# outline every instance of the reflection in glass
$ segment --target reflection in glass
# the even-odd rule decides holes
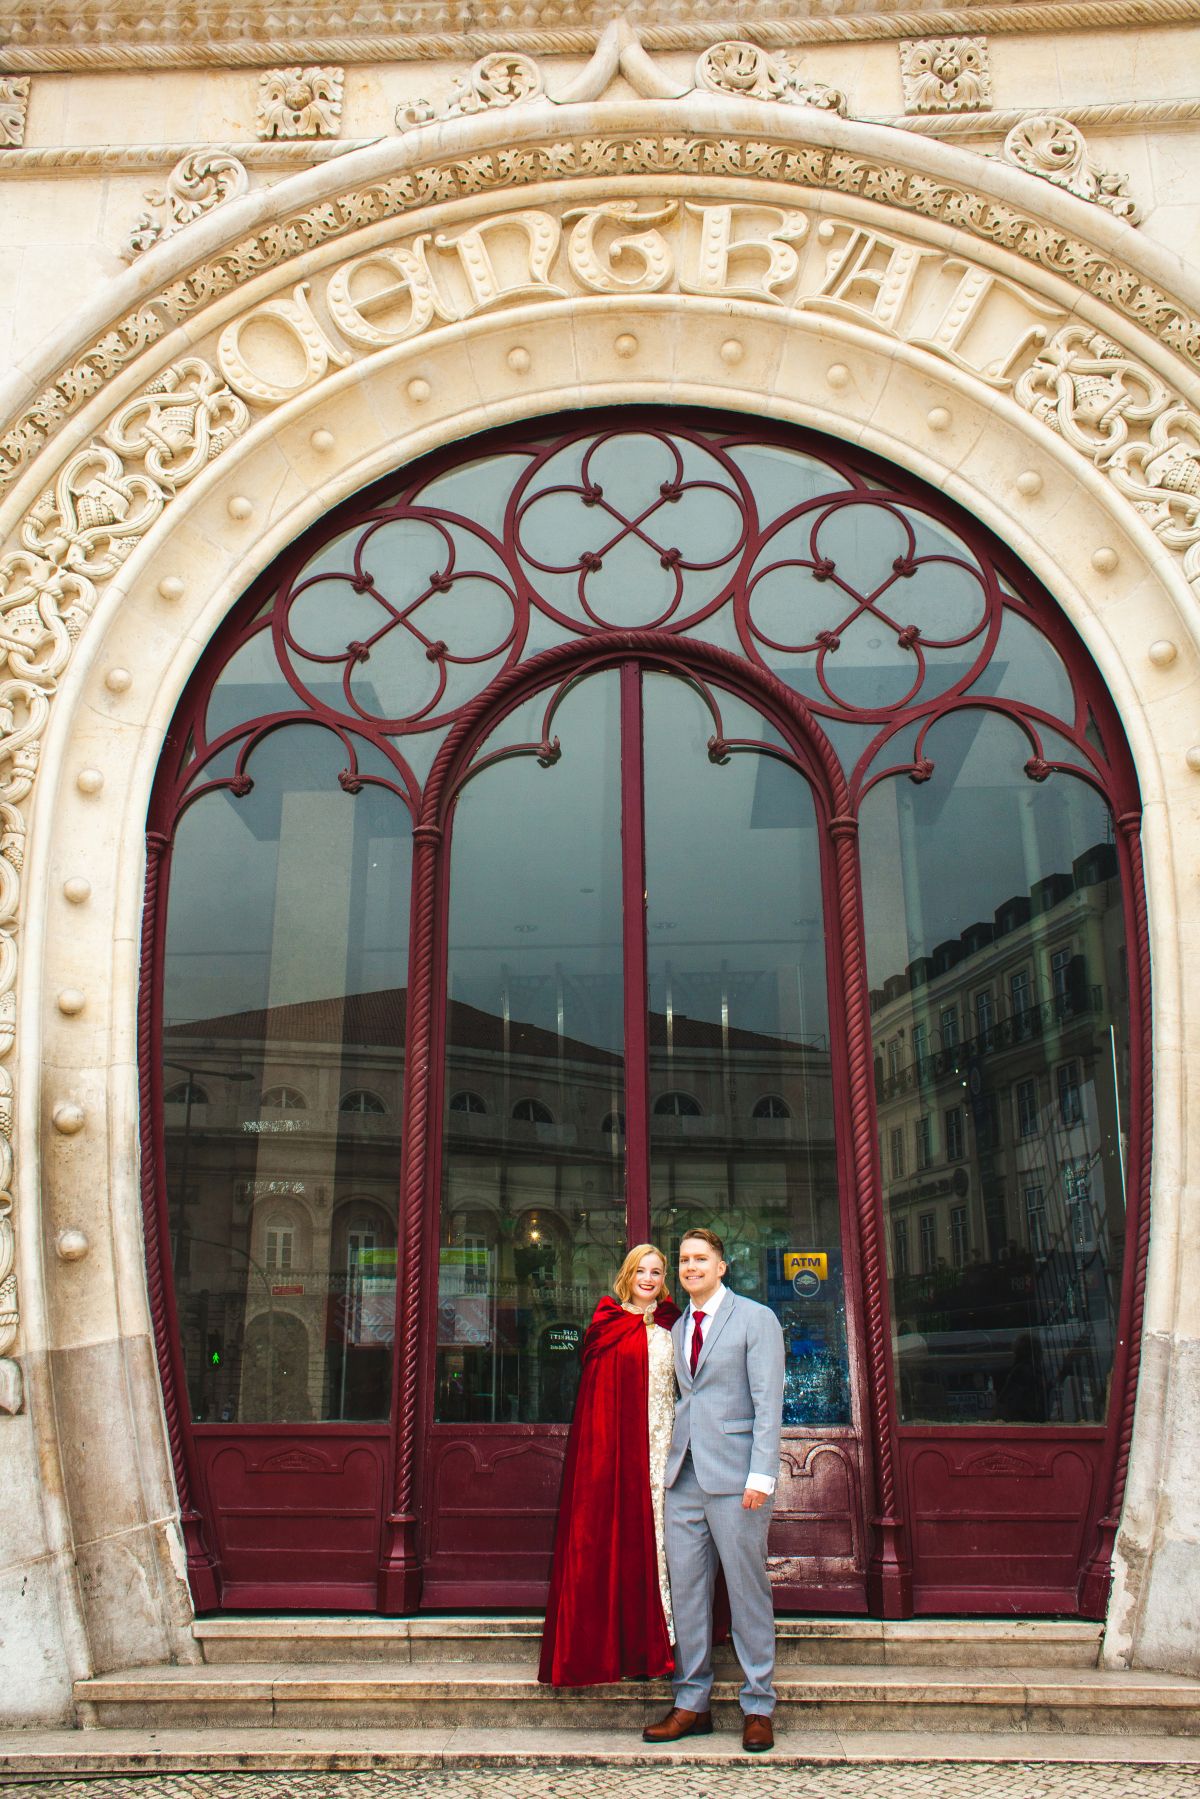
[[[573,688],[555,717],[562,759],[548,769],[526,755],[495,762],[469,781],[457,803],[452,832],[448,951],[443,1186],[439,1258],[437,1418],[489,1422],[560,1422],[570,1418],[578,1376],[578,1349],[598,1296],[610,1287],[625,1250],[624,1139],[611,1128],[624,1103],[618,675],[601,673]]]
[[[893,1322],[902,1418],[913,1422],[1102,1423],[1114,1350],[1125,1233],[1124,1136],[1129,1116],[1129,1008],[1124,921],[1111,813],[1094,789],[1066,774],[1036,784],[1024,772],[1029,746],[1013,725],[995,713],[960,711],[941,720],[926,740],[934,774],[920,785],[899,777],[878,783],[862,807],[860,833],[885,1209],[889,1222]]]
[[[170,1236],[191,1415],[199,1422],[278,1422],[387,1418],[390,1402],[410,855],[409,815],[398,799],[374,787],[351,795],[338,784],[346,753],[336,738],[312,726],[290,726],[267,737],[250,756],[250,792],[215,791],[199,798],[180,820],[173,848],[164,966],[163,1083],[166,1181]]]
[[[653,675],[644,682],[652,1235],[674,1259],[688,1225],[713,1227],[726,1243],[730,1287],[773,1307],[783,1322],[788,1353],[784,1423],[797,1426],[849,1423],[850,1410],[839,1198],[833,1126],[832,1082],[819,839],[811,791],[798,771],[765,754],[736,754],[720,767],[707,754],[713,719],[691,686]],[[779,740],[759,714],[721,695],[726,736]]]

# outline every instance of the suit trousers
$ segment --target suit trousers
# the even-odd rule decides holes
[[[774,1709],[775,1619],[765,1555],[773,1502],[769,1497],[759,1509],[743,1509],[741,1492],[712,1494],[699,1487],[689,1450],[675,1482],[666,1492],[665,1533],[676,1637],[676,1659],[673,1689],[675,1706],[700,1713],[709,1709],[712,1680],[712,1610],[718,1557],[727,1581],[734,1648],[744,1676],[740,1697],[743,1712],[770,1716]]]

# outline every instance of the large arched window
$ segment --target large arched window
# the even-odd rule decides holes
[[[633,408],[507,431],[388,478],[317,525],[261,578],[208,651],[173,725],[153,803],[146,967],[160,1003],[145,1054],[158,1086],[146,1157],[151,1224],[174,1282],[166,1378],[182,1377],[215,1533],[242,1502],[214,1428],[371,1425],[379,1481],[424,1513],[429,1603],[469,1603],[473,1590],[520,1593],[545,1554],[546,1493],[516,1476],[567,1421],[581,1333],[628,1243],[709,1223],[726,1238],[731,1285],[775,1309],[785,1328],[790,1462],[774,1530],[796,1591],[854,1609],[883,1532],[932,1605],[979,1607],[1033,1581],[1050,1609],[1071,1610],[1101,1538],[1132,1393],[1131,1294],[1147,1207],[1138,792],[1114,707],[1083,647],[1047,595],[990,535],[911,477],[828,440],[755,421]],[[286,1201],[305,1229],[304,1272],[247,1228]],[[180,1072],[198,1068],[221,1104],[180,1104]],[[487,1514],[496,1532],[478,1560],[459,1520]],[[394,1094],[395,1132],[361,1127]],[[938,1522],[971,1516],[970,1553]],[[1012,1506],[987,1483],[1029,1479]]]

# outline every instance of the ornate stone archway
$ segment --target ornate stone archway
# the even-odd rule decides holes
[[[1182,1252],[1188,1017],[1179,981],[1180,889],[1194,760],[1188,733],[1200,543],[1195,503],[1200,325],[1167,258],[1140,247],[1130,227],[1029,175],[810,108],[697,93],[672,103],[644,100],[531,106],[433,124],[229,203],[146,256],[11,393],[0,445],[4,690],[2,916],[16,1172],[0,1223],[0,1349],[20,1355],[42,1451],[63,1606],[80,1668],[190,1654],[169,1443],[153,1370],[137,1190],[136,967],[143,870],[134,854],[164,730],[202,645],[251,578],[312,519],[376,474],[491,423],[579,406],[656,398],[787,417],[862,443],[939,485],[1005,537],[1074,620],[1110,684],[1138,762],[1144,797],[1156,1000],[1156,1204],[1142,1381],[1162,1390],[1187,1358],[1186,1325],[1174,1302]],[[1109,1632],[1110,1654],[1153,1653],[1156,1605],[1140,1584],[1160,1484],[1171,1479],[1164,1405],[1153,1404],[1138,1424]],[[111,1396],[103,1444],[83,1449],[73,1428],[101,1390]],[[19,1365],[8,1363],[7,1404],[22,1403]],[[113,1466],[130,1469],[128,1489],[112,1493]]]

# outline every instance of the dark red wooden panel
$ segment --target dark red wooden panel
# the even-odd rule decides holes
[[[428,1452],[428,1542],[422,1603],[431,1608],[489,1605],[501,1607],[543,1604],[546,1596],[567,1432],[564,1426],[475,1426],[468,1437],[458,1425],[433,1426]]]
[[[221,1603],[226,1608],[374,1609],[383,1507],[389,1472],[388,1432],[359,1425],[342,1434],[326,1427],[195,1427],[194,1436],[208,1521],[214,1533],[222,1581]]]
[[[1104,1447],[1104,1430],[1064,1432],[1044,1429],[1017,1437],[905,1428],[901,1434],[901,1456],[912,1552],[914,1609],[919,1612],[1076,1612],[1080,1568],[1093,1531],[1098,1471]]]
[[[771,1574],[777,1611],[814,1609],[865,1613],[867,1552],[862,1518],[860,1446],[850,1434],[836,1439],[787,1433],[784,1440],[781,1472],[769,1542]]]

